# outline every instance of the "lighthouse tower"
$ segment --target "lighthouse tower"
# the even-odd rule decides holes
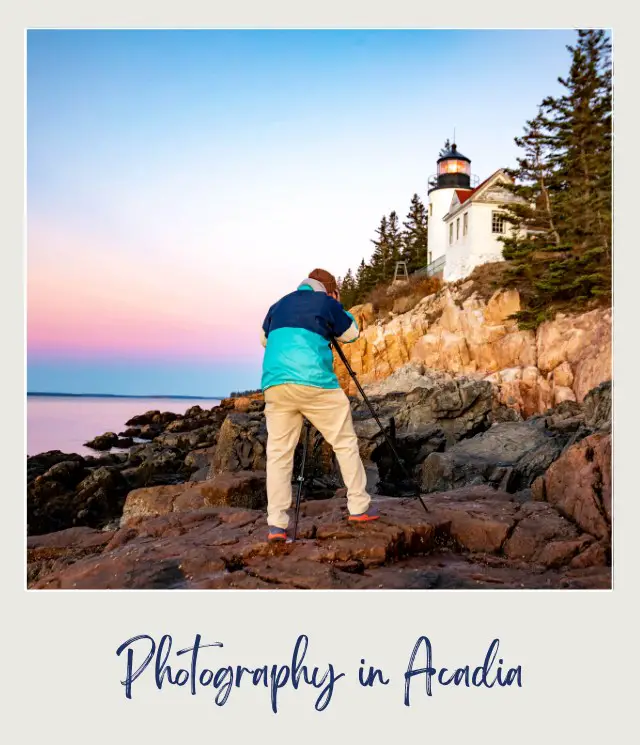
[[[454,193],[458,190],[471,192],[471,161],[457,150],[456,144],[449,145],[448,139],[437,162],[437,174],[429,179],[428,199],[429,203],[428,234],[428,251],[430,264],[435,264],[433,268],[438,273],[443,270],[448,242],[447,227],[443,219],[449,211]]]

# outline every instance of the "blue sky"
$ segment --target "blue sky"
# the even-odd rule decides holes
[[[482,179],[499,167],[512,165],[517,152],[513,140],[543,97],[558,91],[557,76],[566,74],[574,31],[30,31],[27,44],[28,166],[28,389],[44,391],[216,395],[235,389],[258,386],[262,351],[258,331],[267,308],[317,265],[341,275],[371,253],[370,240],[382,215],[394,209],[404,216],[415,191],[426,201],[426,185],[444,140],[455,132],[459,149],[472,160],[472,171]]]

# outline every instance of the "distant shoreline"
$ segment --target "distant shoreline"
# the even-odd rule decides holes
[[[181,395],[142,395],[120,394],[63,393],[55,392],[27,392],[27,397],[55,397],[66,398],[70,397],[79,398],[107,398],[144,399],[183,400],[205,400],[218,401],[226,397],[199,396],[195,395],[191,396]]]

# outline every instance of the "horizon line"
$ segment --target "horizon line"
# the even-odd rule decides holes
[[[76,393],[54,392],[27,391],[27,397],[32,396],[67,397],[88,397],[111,398],[125,398],[148,399],[181,399],[204,400],[221,400],[229,396],[180,395],[166,394],[138,394],[96,393]]]

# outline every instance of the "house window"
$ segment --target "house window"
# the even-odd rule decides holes
[[[468,232],[468,212],[463,214],[463,235],[466,236]]]
[[[460,221],[459,217],[456,221],[456,242],[459,238],[460,230]]]
[[[433,205],[434,204],[430,203],[429,208],[429,216],[432,216],[432,211]]]
[[[449,226],[449,243],[452,244],[453,242],[453,224],[452,222]]]
[[[492,214],[492,233],[497,234],[503,234],[505,231],[505,218],[503,214],[499,212],[494,211]]]

